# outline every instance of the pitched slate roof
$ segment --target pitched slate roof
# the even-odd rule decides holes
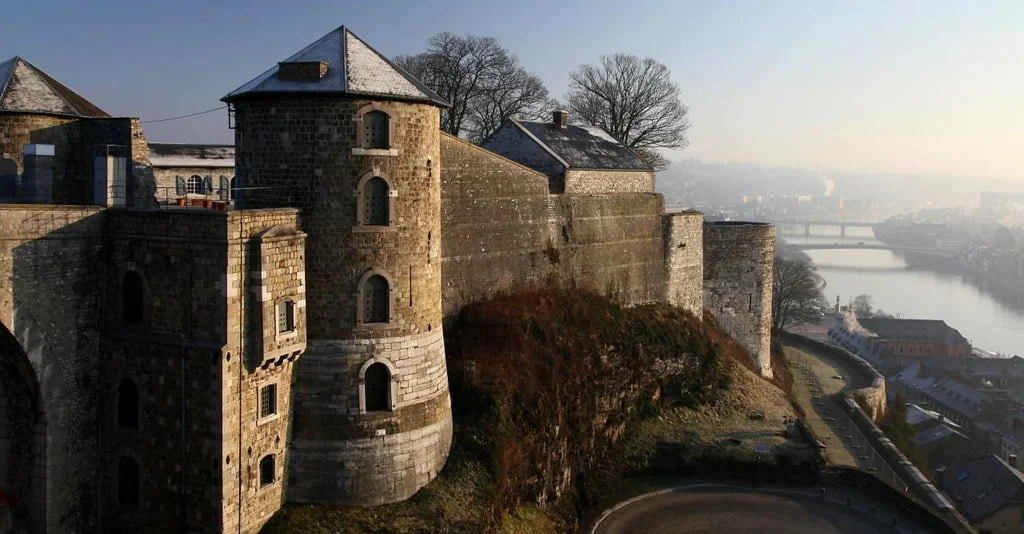
[[[170,167],[227,168],[233,168],[235,164],[235,145],[210,145],[163,143],[148,143],[149,159],[153,167],[164,168]]]
[[[16,56],[0,64],[0,112],[21,113],[37,113],[81,117],[110,117],[105,112],[19,56]]]
[[[340,26],[282,62],[327,62],[327,71],[321,80],[313,81],[285,81],[278,78],[279,65],[274,66],[221,99],[227,103],[247,95],[295,93],[334,94],[350,94],[402,100],[427,102],[446,107],[450,104],[418,80],[375,50],[344,26]]]
[[[860,318],[858,320],[861,326],[875,333],[880,337],[892,340],[911,340],[934,341],[954,344],[967,343],[966,339],[955,329],[949,326],[942,320]]]
[[[1024,502],[1024,476],[995,455],[989,455],[970,461],[947,470],[944,477],[943,489],[969,521],[973,523],[988,516],[1009,504]]]
[[[654,170],[634,152],[599,127],[571,125],[562,128],[550,122],[519,121],[513,119],[509,122],[520,129],[547,151],[553,155],[569,169],[651,170]]]

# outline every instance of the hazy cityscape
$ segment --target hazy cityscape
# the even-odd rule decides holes
[[[91,532],[265,533],[450,532],[537,533],[1024,533],[1024,153],[1018,146],[1024,137],[1024,6],[1013,2],[949,3],[692,2],[418,3],[399,0],[369,4],[270,3],[81,4],[63,2],[6,6],[0,41],[0,534]]]

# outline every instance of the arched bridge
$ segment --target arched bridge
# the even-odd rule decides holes
[[[798,250],[890,250],[895,252],[923,254],[949,257],[954,256],[952,252],[933,248],[923,247],[895,246],[891,246],[880,243],[834,243],[832,244],[822,243],[820,244],[788,244],[788,246]]]
[[[840,236],[845,237],[847,227],[854,227],[872,228],[879,223],[864,221],[826,220],[812,220],[790,219],[777,219],[772,222],[778,226],[784,225],[793,226],[803,226],[805,235],[812,235],[810,230],[812,226],[825,226],[840,227]]]

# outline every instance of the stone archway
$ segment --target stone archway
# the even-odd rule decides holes
[[[15,337],[4,324],[0,323],[0,534],[11,532],[34,532],[32,503],[33,499],[33,471],[36,463],[35,436],[40,419],[39,402],[39,385],[27,356]]]

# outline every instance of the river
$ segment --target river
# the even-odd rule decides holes
[[[812,258],[827,283],[824,295],[833,304],[838,294],[844,305],[859,294],[870,294],[875,308],[903,318],[940,319],[959,331],[976,347],[1009,355],[1024,355],[1024,296],[1003,291],[972,275],[960,274],[942,263],[885,250],[811,250],[806,253]],[[782,228],[780,232],[786,241],[793,244],[834,243],[844,242],[878,244],[870,228],[848,228],[846,238],[840,237],[839,229],[813,227],[813,236],[802,235],[802,228]],[[799,234],[788,234],[795,230],[801,230]]]

